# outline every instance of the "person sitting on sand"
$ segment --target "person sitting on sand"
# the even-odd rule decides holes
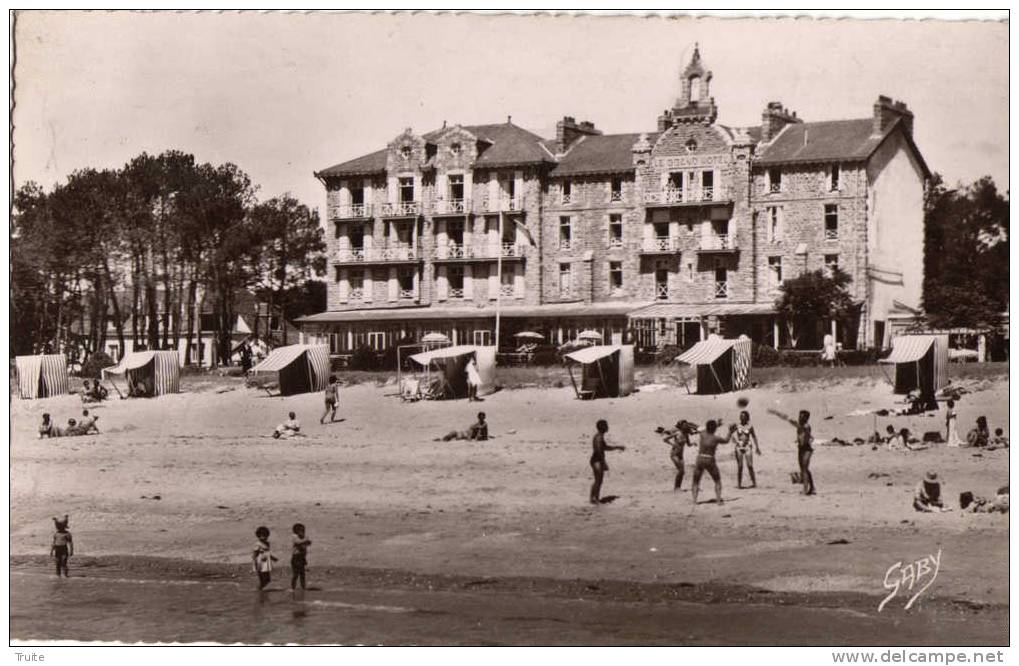
[[[272,437],[279,439],[286,439],[299,436],[303,436],[300,430],[300,425],[296,418],[295,412],[289,412],[289,416],[288,420],[277,426]]]
[[[489,439],[488,430],[488,426],[485,412],[479,412],[477,416],[477,421],[473,424],[463,431],[453,430],[442,437],[441,441],[461,440],[476,441],[485,441]]]
[[[1003,434],[1003,429],[999,427],[995,429],[994,437],[990,441],[988,450],[992,450],[1000,448],[1009,448],[1009,439]]]
[[[592,442],[593,451],[590,460],[594,478],[590,493],[590,504],[601,504],[600,492],[605,474],[609,469],[605,457],[606,452],[612,450],[625,451],[625,446],[612,446],[605,441],[605,434],[609,431],[609,426],[606,420],[601,419],[596,422],[596,433],[593,437]]]
[[[90,434],[99,434],[99,431],[97,427],[97,421],[98,417],[90,415],[89,410],[85,409],[83,412],[83,416],[82,421],[77,424],[76,430],[75,434],[85,435]]]
[[[979,416],[976,421],[976,427],[969,432],[967,436],[967,443],[969,447],[983,448],[987,446],[989,442],[990,436],[989,430],[985,416]]]
[[[916,511],[923,512],[943,512],[951,510],[945,507],[943,503],[941,491],[941,485],[936,472],[932,471],[928,471],[925,476],[917,485],[914,493],[913,506]]]
[[[734,424],[730,425],[728,437],[723,438],[714,434],[719,424],[714,420],[710,420],[706,423],[704,431],[699,434],[699,440],[698,453],[693,476],[692,497],[694,506],[696,507],[701,477],[704,471],[707,471],[714,481],[717,504],[723,504],[721,476],[716,461],[716,449],[719,444],[729,443],[737,426]]]
[[[742,489],[743,470],[745,462],[748,471],[752,488],[756,488],[756,479],[753,464],[754,449],[759,457],[761,453],[756,432],[749,422],[750,418],[749,412],[744,410],[740,412],[739,423],[733,431],[736,438],[735,453],[737,464],[737,474],[738,488]],[[753,450],[751,446],[751,439],[753,443]]]
[[[664,442],[670,445],[670,458],[677,470],[674,481],[674,491],[680,491],[685,472],[684,452],[686,447],[693,446],[689,436],[697,433],[698,429],[696,425],[680,418],[673,429],[666,429],[660,426],[656,429],[656,433],[662,435]]]
[[[888,424],[887,429],[888,434],[885,439],[886,446],[889,451],[894,451],[913,450],[909,442],[909,429],[903,428],[897,433],[892,426]]]
[[[41,439],[45,437],[54,437],[59,435],[55,433],[56,427],[52,421],[49,413],[43,413],[42,417],[42,421],[38,431],[38,438]]]

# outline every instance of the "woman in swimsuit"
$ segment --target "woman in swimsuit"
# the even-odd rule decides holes
[[[752,489],[756,487],[756,479],[753,464],[753,456],[755,448],[757,455],[761,455],[759,444],[754,427],[749,425],[750,417],[748,411],[740,411],[740,423],[736,426],[734,433],[736,438],[735,451],[735,456],[737,463],[737,474],[738,488],[742,489],[743,468],[745,463],[748,470]],[[753,444],[751,449],[751,439]]]

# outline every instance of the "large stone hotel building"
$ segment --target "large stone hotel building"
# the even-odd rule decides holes
[[[759,343],[787,347],[787,329],[775,318],[774,305],[781,282],[807,271],[837,266],[851,276],[853,298],[863,303],[858,322],[835,332],[846,348],[889,345],[890,321],[914,314],[920,306],[923,269],[923,194],[929,172],[912,138],[913,116],[904,103],[879,96],[868,118],[807,123],[775,101],[765,105],[760,126],[732,127],[721,124],[710,90],[712,78],[695,49],[691,62],[681,71],[676,105],[659,116],[653,131],[610,135],[568,116],[557,123],[556,138],[546,139],[512,124],[452,125],[421,135],[407,128],[381,150],[316,172],[327,191],[328,311],[299,319],[305,338],[327,342],[336,355],[366,345],[382,350],[401,340],[440,331],[458,343],[493,344],[497,309],[504,345],[520,330],[538,331],[552,344],[567,341],[584,329],[600,330],[608,343],[632,336],[645,349],[672,343],[685,348],[710,333],[748,335]],[[818,321],[814,330],[796,334],[809,344],[834,325]]]

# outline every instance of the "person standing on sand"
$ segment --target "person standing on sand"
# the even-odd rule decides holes
[[[735,456],[737,463],[737,474],[738,488],[742,489],[743,470],[745,462],[748,471],[752,488],[756,488],[756,480],[753,459],[754,449],[759,457],[761,452],[755,430],[750,424],[750,414],[745,410],[740,412],[739,423],[735,428],[734,433],[736,438],[735,449]],[[753,444],[753,450],[751,446],[751,439]]]
[[[670,458],[677,470],[674,482],[674,491],[680,491],[685,472],[684,451],[687,446],[692,446],[690,435],[697,432],[697,427],[683,419],[676,423],[675,428],[670,430],[660,427],[656,429],[657,434],[663,435],[664,442],[670,445]]]
[[[596,425],[597,431],[592,440],[593,451],[590,460],[594,478],[590,493],[590,503],[597,504],[601,503],[600,492],[605,472],[609,469],[606,462],[605,453],[612,450],[624,451],[626,447],[609,445],[605,440],[605,435],[609,429],[607,421],[601,418]]]
[[[468,363],[465,370],[467,379],[468,391],[468,402],[481,401],[478,397],[478,389],[481,383],[481,379],[476,360],[472,357]]]
[[[296,589],[297,582],[300,581],[301,589],[306,589],[306,583],[305,579],[307,563],[307,549],[312,544],[311,540],[306,538],[305,527],[302,523],[295,523],[292,528],[293,533],[292,546],[291,566],[292,574],[291,586],[292,590]]]
[[[816,495],[816,488],[809,467],[813,451],[812,445],[813,441],[811,426],[809,425],[810,413],[806,410],[800,410],[797,420],[793,420],[781,412],[769,409],[768,411],[791,424],[796,428],[796,437],[799,471],[804,495]]]
[[[259,590],[263,590],[271,581],[272,563],[279,560],[271,554],[269,541],[270,531],[266,526],[261,526],[256,529],[255,533],[257,540],[256,545],[252,555],[253,567],[258,577],[259,583]]]
[[[946,421],[946,442],[948,447],[960,447],[962,443],[958,435],[957,416],[955,409],[955,401],[950,399],[947,403],[947,407],[945,419]]]
[[[326,415],[330,415],[330,422],[335,421],[338,399],[338,387],[335,375],[332,375],[326,388],[324,393],[325,405],[325,411],[320,419],[320,424],[324,424]]]
[[[73,556],[73,543],[72,536],[68,529],[69,518],[66,514],[62,521],[54,517],[53,519],[56,530],[53,535],[50,554],[55,559],[56,567],[56,574],[59,578],[62,570],[65,577],[69,577],[68,562],[69,557]]]
[[[723,503],[721,478],[716,459],[716,449],[719,444],[729,443],[736,428],[735,424],[730,426],[729,435],[723,439],[715,434],[719,424],[714,420],[708,420],[705,426],[705,430],[700,433],[697,461],[694,469],[692,493],[693,504],[696,508],[701,477],[704,471],[707,471],[714,481],[716,497],[716,503],[720,505]]]

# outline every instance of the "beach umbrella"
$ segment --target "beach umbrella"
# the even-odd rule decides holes
[[[513,335],[517,338],[539,340],[544,340],[544,336],[538,333],[530,331],[519,332]]]
[[[440,333],[434,332],[430,332],[424,336],[421,340],[422,343],[446,343],[451,341],[446,335]]]
[[[594,340],[601,341],[603,338],[602,334],[601,334],[596,331],[590,330],[583,331],[577,336],[579,340]]]

